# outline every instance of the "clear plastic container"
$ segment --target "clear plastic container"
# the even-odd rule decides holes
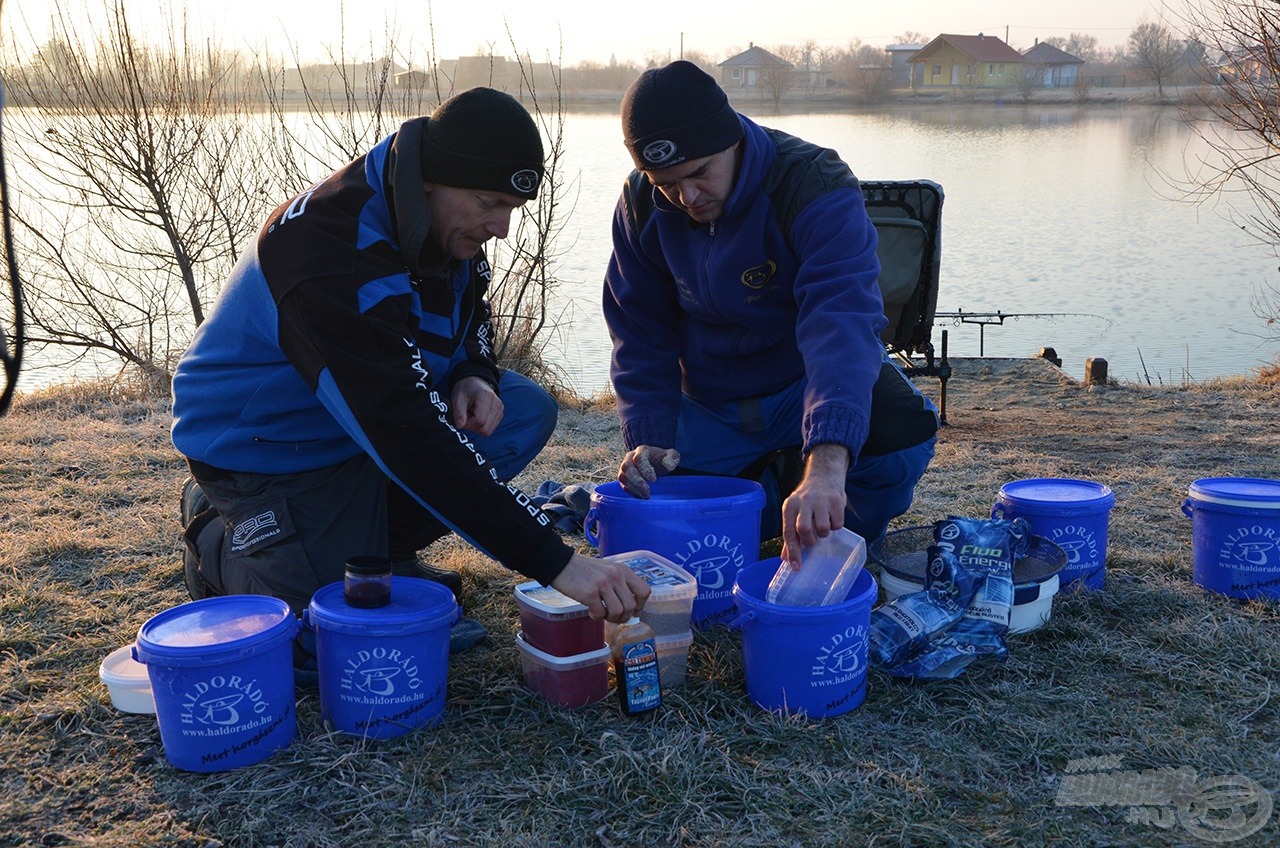
[[[555,656],[566,657],[599,650],[605,646],[605,630],[603,620],[592,620],[586,607],[549,586],[544,586],[535,580],[516,586],[515,594],[520,610],[521,628],[525,641],[529,646]]]
[[[684,633],[656,638],[655,643],[658,656],[660,681],[664,692],[685,683],[687,670],[688,651],[694,640],[692,631],[685,631]]]
[[[589,652],[567,657],[558,657],[532,647],[522,633],[517,633],[516,642],[520,652],[524,679],[527,686],[555,705],[567,708],[577,708],[599,701],[608,695],[609,687],[610,649],[606,646]]]
[[[866,544],[862,537],[846,528],[842,528],[821,539],[813,546],[801,551],[801,568],[794,570],[784,560],[769,585],[765,599],[768,603],[787,606],[823,606],[843,602],[866,560]]]
[[[605,558],[625,564],[651,587],[651,594],[638,617],[654,630],[655,636],[659,638],[685,633],[690,630],[693,605],[698,591],[697,578],[665,557],[651,551],[638,550],[609,556]],[[607,641],[617,625],[606,624],[604,635]]]

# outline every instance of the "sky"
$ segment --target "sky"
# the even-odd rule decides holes
[[[754,43],[765,47],[814,41],[821,47],[843,47],[857,39],[875,46],[891,44],[899,34],[914,30],[929,37],[942,33],[997,35],[1019,48],[1029,47],[1038,39],[1081,32],[1095,36],[1102,47],[1122,44],[1140,19],[1158,20],[1166,13],[1166,0],[792,0],[742,0],[732,3],[702,1],[655,5],[586,0],[483,0],[439,2],[390,0],[212,0],[174,0],[170,8],[185,10],[189,22],[226,48],[250,51],[263,48],[308,60],[323,60],[346,40],[347,54],[368,60],[371,45],[385,45],[387,31],[396,33],[396,44],[412,44],[413,52],[450,58],[492,48],[499,55],[514,56],[513,38],[521,53],[570,65],[583,61],[642,61],[652,57],[680,58],[681,50],[698,50],[719,60]],[[15,28],[39,42],[47,38],[54,3],[76,10],[74,21],[90,19],[79,7],[101,10],[106,0],[8,0],[2,6],[6,39]],[[162,17],[154,11],[170,0],[123,0],[137,27],[156,26]],[[1168,0],[1176,10],[1185,0]]]

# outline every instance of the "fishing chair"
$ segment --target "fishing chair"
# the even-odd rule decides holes
[[[942,332],[940,359],[936,358],[931,336],[936,310],[941,258],[941,218],[943,191],[940,185],[931,181],[863,181],[861,185],[868,213],[880,236],[877,252],[881,267],[879,282],[888,324],[880,336],[890,354],[898,360],[907,376],[936,376],[940,382],[939,420],[946,425],[946,389],[951,370],[947,356],[947,331]]]

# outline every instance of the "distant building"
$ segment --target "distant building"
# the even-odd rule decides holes
[[[1037,40],[1037,43],[1023,54],[1024,64],[1023,74],[1037,74],[1041,76],[1041,84],[1048,88],[1072,88],[1078,83],[1081,68],[1085,61],[1054,46]]]
[[[922,85],[926,87],[955,86],[997,87],[1016,85],[1020,82],[1024,56],[997,37],[980,34],[976,36],[941,34],[906,61],[923,67]]]
[[[536,92],[552,93],[558,85],[559,72],[557,66],[550,63],[535,63],[526,59],[522,62],[499,56],[484,55],[463,57],[439,62],[436,68],[441,89],[445,96],[480,86],[497,89],[521,98],[529,91],[531,81]],[[430,74],[423,74],[427,79],[431,79]]]
[[[747,50],[723,61],[718,64],[721,74],[721,85],[727,89],[758,89],[773,80],[776,75],[791,72],[794,67],[791,63],[752,43]]]
[[[922,49],[924,45],[916,44],[895,44],[885,48],[890,57],[890,85],[894,88],[914,88],[923,84],[923,76],[924,66],[920,64],[913,65],[909,62],[910,58]]]

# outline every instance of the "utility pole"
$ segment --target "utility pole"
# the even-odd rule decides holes
[[[683,31],[680,34],[680,49],[679,58],[683,61]]]

